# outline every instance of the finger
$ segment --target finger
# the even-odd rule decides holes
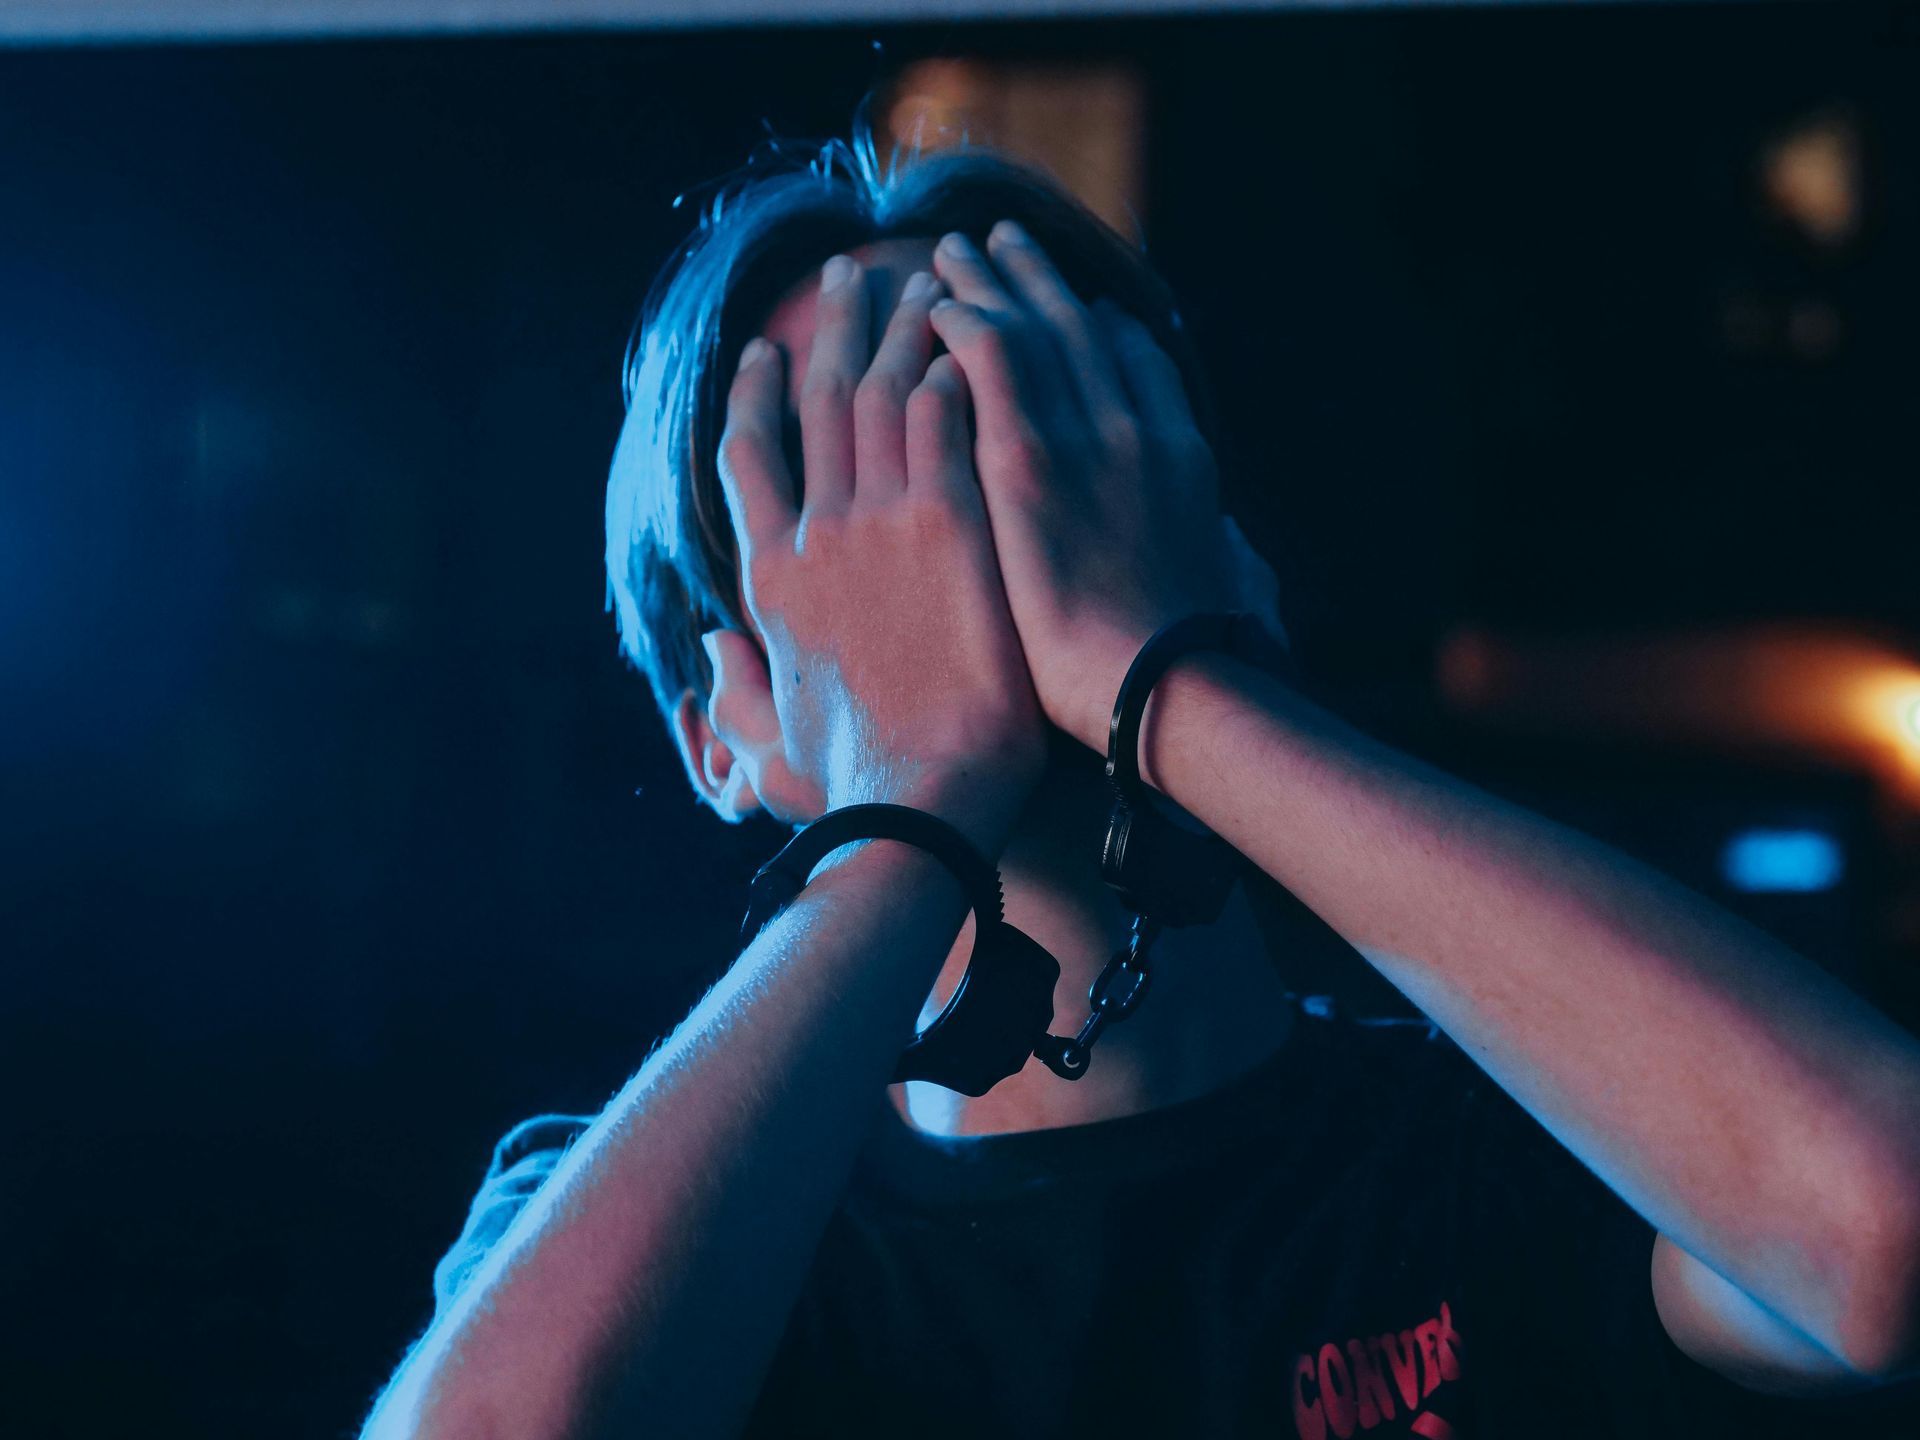
[[[1168,436],[1197,429],[1180,369],[1143,323],[1104,297],[1093,310],[1111,337],[1119,369],[1137,415],[1155,433]]]
[[[718,471],[732,522],[743,549],[762,544],[790,529],[796,518],[794,487],[781,442],[784,392],[783,365],[779,349],[757,336],[744,346],[728,398],[726,426],[718,447]]]
[[[921,492],[942,497],[960,513],[985,518],[984,500],[974,470],[968,414],[969,394],[965,371],[950,353],[934,359],[907,401],[907,443],[908,493]]]
[[[926,373],[935,337],[927,321],[931,307],[944,293],[944,288],[933,274],[923,271],[909,277],[866,374],[860,381],[854,400],[856,504],[900,495],[908,485],[906,411],[909,398]]]
[[[799,402],[805,511],[843,509],[852,498],[856,460],[851,400],[869,359],[868,301],[865,271],[848,256],[834,256],[823,268],[815,310],[815,328]]]
[[[973,306],[1001,329],[1009,368],[1016,374],[1031,417],[1057,425],[1072,416],[1074,423],[1084,423],[1084,409],[1061,373],[1066,361],[1045,332],[1044,322],[1006,284],[994,265],[968,237],[957,230],[944,236],[935,250],[934,267],[957,301]],[[979,377],[969,377],[976,391],[979,387]]]
[[[1044,462],[1046,451],[1037,419],[1042,409],[1029,392],[1024,375],[1016,371],[1005,315],[993,315],[952,298],[935,303],[930,313],[930,323],[965,376],[981,450],[997,452],[1028,470]]]
[[[944,236],[936,247],[933,258],[936,273],[956,299],[988,311],[1012,313],[1019,309],[1019,302],[1007,287],[989,259],[969,237],[957,230]]]
[[[1042,248],[1013,220],[1001,220],[988,235],[988,250],[1009,287],[1046,326],[1087,416],[1094,419],[1128,410],[1127,392],[1110,349],[1109,337],[1062,278]]]

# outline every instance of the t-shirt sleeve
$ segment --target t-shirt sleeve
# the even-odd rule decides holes
[[[436,1265],[433,1277],[436,1322],[450,1308],[494,1246],[591,1123],[594,1117],[551,1114],[531,1118],[514,1126],[496,1143],[481,1185],[472,1200],[460,1236]],[[746,1432],[750,1436],[796,1440],[840,1434],[837,1396],[821,1412],[816,1428],[805,1428],[806,1407],[822,1392],[818,1380],[835,1349],[823,1336],[823,1319],[803,1293],[772,1364],[771,1396],[764,1395]]]
[[[495,1145],[487,1171],[472,1201],[461,1234],[434,1269],[435,1318],[445,1313],[487,1254],[553,1170],[566,1151],[591,1123],[591,1117],[551,1114],[531,1118],[513,1127]]]

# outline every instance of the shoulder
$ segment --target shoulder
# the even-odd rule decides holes
[[[488,1167],[473,1198],[460,1235],[434,1269],[435,1310],[443,1312],[569,1148],[590,1125],[593,1117],[546,1113],[513,1125],[494,1145]]]

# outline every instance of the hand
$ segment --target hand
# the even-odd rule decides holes
[[[864,271],[845,256],[825,269],[799,408],[806,497],[800,506],[781,444],[784,359],[764,339],[748,343],[731,389],[720,452],[722,484],[740,546],[744,606],[761,639],[786,765],[816,812],[871,800],[907,804],[939,812],[993,854],[1040,770],[1045,752],[1042,720],[996,562],[982,497],[969,459],[966,376],[952,357],[933,359],[928,310],[944,291],[931,274],[912,278],[869,364],[868,294]]]
[[[1104,750],[1112,704],[1128,664],[1153,632],[1172,619],[1200,611],[1243,608],[1267,612],[1274,626],[1272,577],[1219,508],[1216,463],[1193,418],[1178,369],[1143,324],[1105,299],[1089,309],[1069,289],[1042,250],[1014,222],[1002,221],[988,237],[991,260],[962,235],[948,235],[935,252],[935,266],[955,297],[933,307],[931,323],[966,374],[976,412],[975,459],[1013,614],[1041,702],[1049,719],[1096,750]]]

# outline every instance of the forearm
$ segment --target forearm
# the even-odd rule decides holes
[[[742,1422],[914,1018],[967,912],[960,888],[936,861],[900,843],[876,842],[837,852],[601,1114],[502,1239],[453,1312],[441,1319],[402,1368],[365,1431],[370,1440],[439,1436],[476,1440],[649,1433],[694,1436],[734,1434]]]
[[[1282,883],[1348,939],[1506,1089],[1659,1230],[1853,1368],[1880,1369],[1910,1354],[1920,1199],[1920,1046],[1854,994],[1755,930],[1620,854],[1380,746],[1265,677],[1231,661],[1209,658],[1178,665],[1155,692],[1141,746],[1148,778]]]

